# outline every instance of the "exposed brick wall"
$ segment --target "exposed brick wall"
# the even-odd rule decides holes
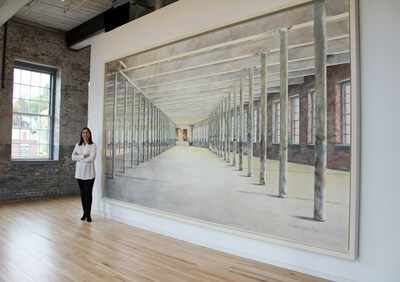
[[[66,195],[78,193],[79,189],[74,178],[74,171],[75,165],[70,158],[75,143],[79,141],[80,130],[87,124],[87,113],[88,89],[90,62],[90,47],[77,52],[70,50],[66,47],[64,33],[35,25],[31,25],[12,18],[8,23],[5,72],[5,86],[0,92],[1,101],[0,106],[0,201],[5,201]],[[54,162],[40,163],[17,163],[11,161],[12,90],[13,86],[13,66],[16,59],[23,60],[34,63],[48,65],[58,68],[60,72],[57,83],[61,94],[59,132],[59,160]],[[2,61],[3,51],[4,25],[0,29],[0,57]]]

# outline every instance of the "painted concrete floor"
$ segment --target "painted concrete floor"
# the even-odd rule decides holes
[[[314,245],[325,248],[345,251],[348,247],[349,201],[350,173],[328,169],[327,176],[326,209],[325,208],[326,222],[313,221],[314,171],[313,166],[288,163],[288,188],[287,199],[279,198],[279,161],[267,160],[267,185],[259,185],[259,158],[253,157],[253,176],[247,177],[247,155],[243,160],[243,171],[239,171],[237,166],[232,166],[233,154],[230,162],[218,157],[208,149],[184,146],[177,146],[133,168],[127,168],[125,173],[122,172],[122,160],[117,158],[115,179],[105,177],[105,197],[170,213],[200,220],[270,237]],[[106,172],[111,165],[108,160]]]

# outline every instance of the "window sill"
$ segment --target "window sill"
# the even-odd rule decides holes
[[[335,146],[335,150],[350,150],[351,146],[346,144],[336,144]]]
[[[27,165],[44,164],[55,164],[59,163],[59,160],[45,160],[31,159],[27,160],[19,159],[10,160],[13,165]]]

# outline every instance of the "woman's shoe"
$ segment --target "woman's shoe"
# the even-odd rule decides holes
[[[87,218],[86,217],[84,214],[81,218],[82,222],[83,221]]]
[[[87,222],[91,222],[92,220],[90,216],[86,218]]]

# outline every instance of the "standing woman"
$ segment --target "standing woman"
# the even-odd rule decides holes
[[[91,130],[86,127],[81,130],[80,142],[76,144],[74,150],[72,154],[72,160],[76,162],[76,168],[75,177],[77,180],[79,185],[83,210],[83,215],[80,220],[86,220],[90,223],[92,221],[91,216],[92,192],[95,179],[95,168],[94,163],[96,156],[96,152],[97,148],[96,144],[92,140]]]

